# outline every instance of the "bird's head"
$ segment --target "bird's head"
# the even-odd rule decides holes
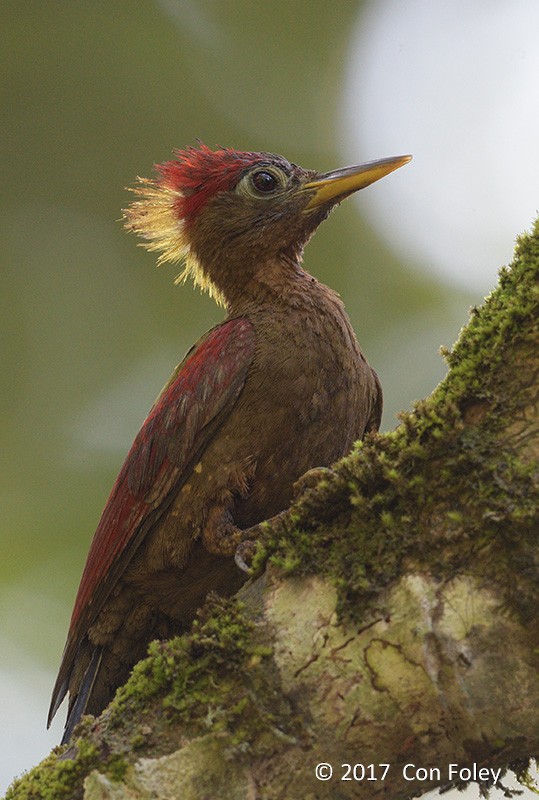
[[[349,195],[381,178],[408,162],[411,155],[384,159],[323,174],[303,169],[278,155],[261,152],[245,152],[224,148],[214,151],[202,144],[175,151],[175,159],[156,166],[157,178],[141,179],[133,191],[137,197],[124,212],[125,227],[141,235],[148,250],[159,251],[158,262],[184,262],[179,281],[191,276],[195,283],[215,296],[218,302],[226,304],[238,286],[244,286],[270,263],[281,262],[284,269],[298,265],[304,245],[334,205]]]

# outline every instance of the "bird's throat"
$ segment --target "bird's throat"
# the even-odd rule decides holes
[[[284,257],[277,257],[260,264],[248,277],[243,273],[243,280],[227,282],[225,286],[221,282],[217,282],[217,288],[225,298],[225,306],[230,316],[238,316],[249,313],[253,308],[295,308],[302,305],[308,291],[307,288],[318,282],[301,268],[299,262],[292,261]]]

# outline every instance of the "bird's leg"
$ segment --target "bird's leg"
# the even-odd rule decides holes
[[[205,548],[214,555],[227,556],[236,556],[239,550],[246,553],[251,549],[253,553],[256,546],[256,541],[262,531],[262,524],[257,524],[246,529],[241,529],[234,524],[231,511],[227,508],[216,506],[209,513],[202,535],[202,541]]]
[[[242,537],[237,546],[234,555],[235,563],[242,572],[250,573],[253,559],[256,552],[258,540],[263,537],[265,529],[269,526],[275,527],[281,520],[287,516],[289,510],[285,509],[272,517],[245,530],[241,531]]]
[[[231,512],[227,506],[221,505],[217,505],[212,508],[209,513],[202,534],[202,541],[205,548],[211,553],[215,555],[228,556],[233,556],[239,543],[243,537],[244,531],[239,528],[234,524]]]
[[[257,541],[262,532],[263,523],[257,524],[246,529],[241,529],[234,524],[230,509],[223,506],[214,506],[208,516],[202,535],[202,541],[206,549],[213,554],[223,556],[234,556],[238,568],[245,572],[249,572],[252,559],[256,550]],[[281,513],[270,519],[270,522],[285,513]]]
[[[236,565],[242,572],[249,573],[251,569],[252,563],[256,550],[257,544],[256,539],[252,538],[243,540],[239,543],[234,554],[234,558]]]
[[[216,555],[227,556],[234,556],[236,564],[241,571],[249,572],[254,555],[256,551],[257,541],[262,531],[260,523],[247,529],[241,529],[234,524],[232,514],[229,506],[224,503],[212,508],[207,518],[202,535],[203,544],[208,551]],[[314,487],[322,480],[331,478],[336,475],[332,469],[324,467],[310,469],[293,484],[295,500]],[[285,512],[281,512],[269,520],[270,524]]]
[[[241,531],[242,535],[235,550],[234,556],[236,564],[241,571],[249,573],[251,569],[252,562],[256,551],[258,539],[262,533],[262,526],[266,523],[263,523],[252,526],[251,528]],[[309,490],[314,488],[323,480],[328,480],[335,477],[336,473],[333,469],[326,467],[317,467],[309,470],[296,481],[293,485],[294,501],[298,499]],[[274,524],[287,513],[285,510],[266,521],[269,524]]]

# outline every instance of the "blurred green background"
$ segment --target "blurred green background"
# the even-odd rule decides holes
[[[223,313],[191,287],[174,287],[175,267],[155,268],[155,256],[136,247],[137,239],[124,233],[118,220],[136,174],[150,176],[153,163],[169,159],[173,148],[194,143],[197,136],[210,145],[279,152],[302,165],[323,170],[342,166],[340,115],[342,73],[350,29],[362,5],[358,0],[295,0],[291,2],[136,0],[93,0],[89,3],[54,0],[6,0],[0,5],[2,98],[1,196],[2,278],[0,326],[2,378],[0,620],[0,692],[12,722],[5,749],[24,754],[3,768],[2,781],[34,762],[50,747],[43,730],[47,706],[87,548],[119,466],[152,401],[187,348]],[[454,342],[472,297],[413,270],[360,217],[354,203],[348,202],[324,224],[306,251],[307,268],[342,294],[365,353],[381,375],[386,397],[385,429],[395,426],[395,412],[431,391],[446,371],[437,347]],[[365,152],[358,140],[356,162],[395,154]]]

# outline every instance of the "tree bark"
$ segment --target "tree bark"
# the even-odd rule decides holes
[[[226,798],[242,800],[349,798],[407,798],[437,787],[477,780],[484,787],[498,785],[510,764],[525,782],[528,759],[539,753],[539,665],[537,509],[538,418],[537,413],[539,224],[519,240],[512,268],[502,271],[498,286],[480,309],[475,310],[448,359],[449,374],[430,396],[405,415],[395,432],[368,437],[288,511],[262,525],[253,578],[234,599],[211,598],[187,637],[152,645],[149,654],[98,721],[88,718],[67,755],[59,748],[8,791],[7,798],[71,798],[129,800]]]

